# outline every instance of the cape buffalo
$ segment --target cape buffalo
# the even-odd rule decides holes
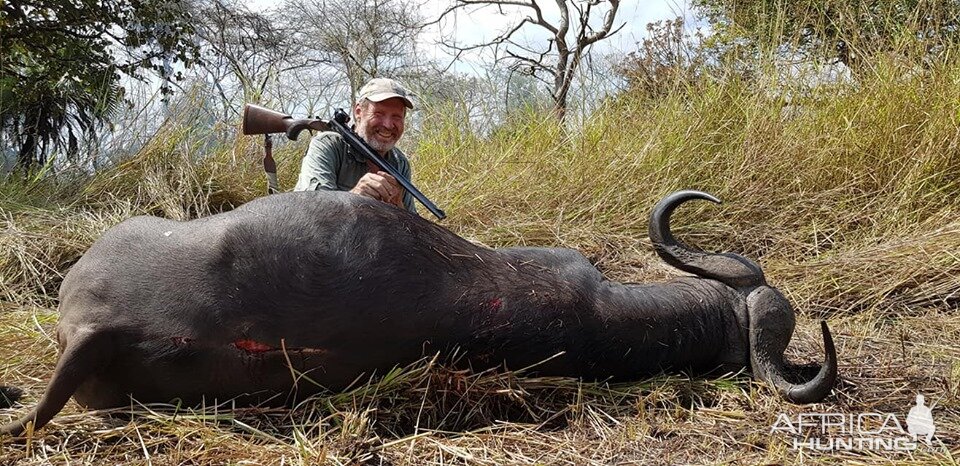
[[[622,284],[608,281],[576,250],[553,248],[487,248],[472,244],[440,226],[391,205],[348,193],[319,191],[278,194],[258,199],[229,212],[185,222],[145,216],[132,218],[107,231],[69,271],[60,289],[60,318],[56,332],[61,354],[46,392],[34,410],[0,429],[2,433],[21,435],[29,421],[39,428],[51,420],[72,395],[80,405],[97,409],[128,405],[131,396],[139,401],[199,403],[203,397],[257,402],[274,396],[291,402],[324,389],[341,390],[362,374],[379,374],[437,351],[463,350],[470,367],[525,367],[538,363],[537,374],[626,381],[668,370],[712,371],[748,368],[793,403],[817,402],[829,393],[837,376],[836,352],[826,323],[822,324],[826,363],[806,384],[787,381],[783,353],[794,331],[794,312],[786,299],[766,282],[758,265],[738,255],[706,253],[687,247],[672,237],[668,222],[675,207],[690,199],[718,200],[700,191],[679,191],[659,202],[650,217],[649,234],[658,254],[671,265],[696,275],[660,284]]]

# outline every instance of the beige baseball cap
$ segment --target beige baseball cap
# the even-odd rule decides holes
[[[405,106],[410,109],[414,109],[413,94],[395,80],[387,78],[373,78],[364,85],[358,92],[358,100],[366,99],[375,102],[380,102],[392,98],[399,98],[403,100]]]

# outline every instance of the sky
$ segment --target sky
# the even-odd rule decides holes
[[[615,36],[607,41],[607,46],[616,50],[631,51],[635,49],[635,44],[646,36],[646,24],[660,20],[673,19],[679,16],[689,16],[689,8],[686,1],[678,0],[623,0],[619,9],[614,27],[624,26]],[[506,16],[500,15],[496,8],[488,7],[487,8],[466,10],[472,13],[458,15],[455,31],[457,38],[465,42],[492,38],[515,24],[515,20],[510,20],[510,15]],[[544,16],[549,20],[558,18],[558,9],[554,1],[548,0],[541,0]],[[429,17],[435,17],[446,2],[434,1],[427,5],[425,9]],[[506,12],[513,13],[513,18],[518,18],[531,12],[530,8],[515,8]],[[595,14],[596,18],[591,24],[599,26],[603,16]],[[543,29],[527,26],[527,30],[541,30]],[[597,10],[605,12],[608,8]],[[447,30],[451,25],[447,22]]]
[[[647,36],[646,25],[652,22],[684,17],[688,25],[694,24],[694,19],[690,11],[689,0],[622,0],[614,26],[622,27],[616,35],[596,44],[593,53],[621,55],[637,50],[637,44]],[[477,8],[472,7],[458,13],[455,19],[442,21],[439,29],[428,30],[424,36],[425,43],[423,49],[441,62],[449,56],[447,49],[432,45],[441,33],[452,35],[459,44],[470,45],[489,40],[506,31],[521,18],[533,10],[529,8],[505,7],[506,16],[499,14],[496,7]],[[423,3],[422,11],[428,20],[435,19],[450,0],[428,0]],[[480,68],[485,59],[479,53],[460,57],[460,62],[455,67],[458,71],[469,72],[471,67]],[[522,31],[530,42],[542,44],[546,37],[546,30],[528,25]],[[554,0],[540,0],[544,15],[549,21],[558,19],[558,8]],[[277,4],[277,0],[251,0],[246,5],[253,11],[264,11]],[[595,15],[597,20],[590,23],[599,26],[603,15]],[[605,7],[598,11],[608,11]]]
[[[595,44],[593,52],[601,55],[612,54],[618,57],[637,49],[637,44],[647,36],[646,27],[648,23],[680,17],[687,17],[689,23],[693,22],[687,3],[682,0],[623,0],[621,4],[614,23],[614,29],[621,28],[615,35]],[[446,20],[439,25],[445,34],[453,32],[457,42],[466,45],[488,41],[509,30],[524,16],[532,14],[532,9],[516,7],[504,10],[508,15],[501,15],[496,7],[472,8],[460,11],[455,20]],[[551,34],[542,27],[526,25],[519,36],[533,44],[542,44],[533,48],[539,50]],[[559,9],[554,1],[540,0],[544,18],[555,24],[559,16]],[[486,60],[477,54],[460,58],[463,62],[456,67],[461,71],[471,68],[473,62],[478,66]],[[447,2],[433,1],[425,9],[428,17],[436,17]],[[605,6],[593,12],[591,23],[595,28],[601,26],[604,14],[609,8]],[[447,49],[440,47],[433,47],[435,58],[442,59]],[[433,39],[440,31],[429,31],[426,36]]]

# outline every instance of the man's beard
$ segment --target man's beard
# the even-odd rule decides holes
[[[385,154],[394,148],[396,143],[383,141],[377,137],[375,128],[369,128],[365,122],[358,125],[357,132],[374,150],[382,154]]]

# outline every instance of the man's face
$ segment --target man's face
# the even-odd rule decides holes
[[[355,120],[357,124],[356,131],[362,137],[377,151],[384,154],[393,148],[404,132],[404,123],[406,108],[401,98],[391,98],[381,102],[363,101],[357,104],[355,108]]]

